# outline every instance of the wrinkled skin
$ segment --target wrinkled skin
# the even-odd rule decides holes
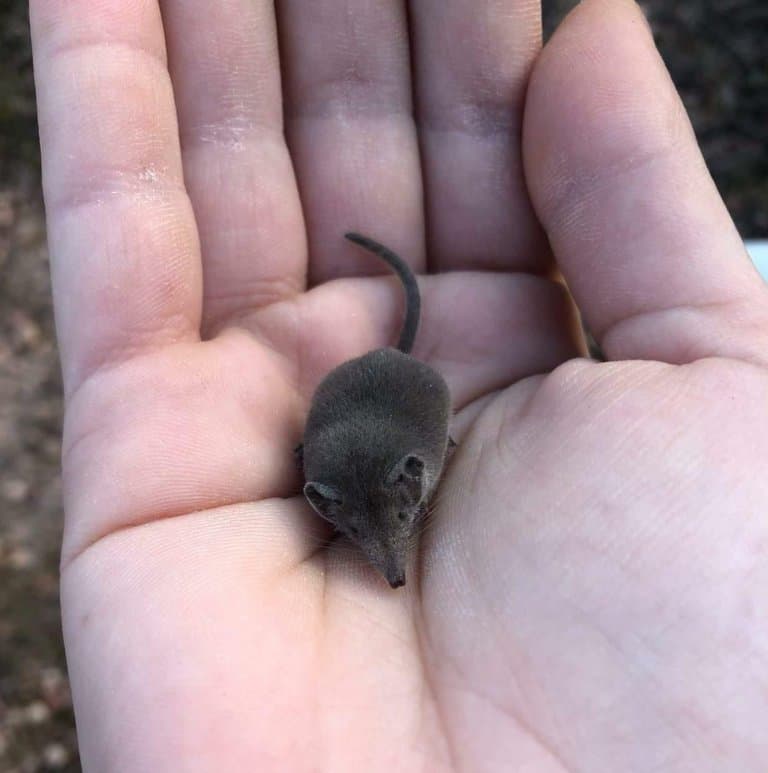
[[[31,7],[56,308],[67,397],[64,458],[66,515],[62,568],[64,629],[85,771],[627,771],[765,771],[768,767],[768,415],[768,301],[701,160],[683,111],[638,10],[626,0],[584,0],[539,54],[539,8],[530,0],[420,0],[405,10],[399,3],[279,2],[280,61],[272,2],[164,0],[161,14],[154,1],[32,0]],[[331,366],[390,340],[400,317],[398,289],[389,277],[363,277],[361,257],[339,237],[348,227],[380,236],[422,271],[425,316],[416,354],[445,374],[455,401],[459,447],[447,470],[412,581],[398,592],[344,553],[318,550],[321,522],[305,503],[291,458],[313,388]],[[553,257],[611,362],[581,360],[568,298],[546,275]]]

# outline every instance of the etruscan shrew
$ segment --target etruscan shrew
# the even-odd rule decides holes
[[[381,348],[343,363],[328,374],[317,388],[309,412],[302,445],[297,450],[305,475],[304,493],[314,509],[362,549],[370,562],[384,575],[393,588],[404,585],[408,551],[413,535],[441,476],[449,446],[450,394],[444,379],[434,369],[410,355],[419,322],[420,298],[418,286],[410,267],[393,252],[371,239],[350,232],[345,237],[384,259],[400,277],[406,293],[405,319],[397,348]]]

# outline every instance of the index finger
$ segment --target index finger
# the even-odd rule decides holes
[[[199,336],[201,273],[197,234],[192,211],[184,186],[173,94],[166,64],[162,22],[156,0],[136,0],[130,3],[106,3],[93,0],[30,0],[30,12],[54,296],[66,391],[70,392],[95,370],[152,348]]]

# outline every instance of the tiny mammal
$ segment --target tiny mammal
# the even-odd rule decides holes
[[[372,565],[383,574],[393,589],[404,585],[408,550],[417,525],[439,481],[448,452],[454,444],[449,435],[451,404],[449,389],[440,373],[410,355],[419,323],[420,307],[419,289],[410,267],[394,253],[374,240],[351,232],[345,237],[385,260],[401,278],[406,294],[406,314],[397,348],[381,348],[341,364],[325,377],[314,394],[302,442],[296,451],[305,475],[304,493],[314,510],[360,547]]]

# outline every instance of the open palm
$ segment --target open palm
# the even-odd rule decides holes
[[[765,770],[768,765],[768,481],[754,461],[768,458],[768,301],[698,154],[689,126],[640,14],[628,0],[586,0],[540,55],[540,8],[531,0],[386,3],[139,0],[130,3],[31,0],[55,298],[68,406],[65,431],[66,524],[62,574],[64,625],[84,766],[91,771],[414,770],[523,771]],[[453,391],[459,448],[450,464],[406,590],[394,591],[345,546],[324,550],[325,527],[302,500],[292,458],[313,388],[340,361],[392,341],[402,310],[397,283],[341,237],[348,228],[368,233],[401,252],[421,274],[424,315],[415,353],[442,371]],[[550,279],[553,256],[612,363],[583,360],[567,293]]]

